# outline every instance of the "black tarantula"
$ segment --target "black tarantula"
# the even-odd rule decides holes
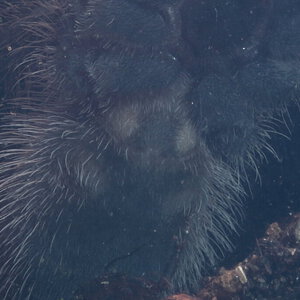
[[[274,152],[269,140],[277,119],[287,111],[287,105],[298,100],[300,95],[300,2],[295,0],[228,0],[10,0],[3,0],[0,7],[1,71],[0,172],[0,295],[4,300],[68,299],[78,284],[104,273],[122,272],[135,276],[144,276],[158,280],[163,277],[169,279],[173,291],[197,289],[204,269],[215,263],[217,257],[231,247],[230,237],[237,229],[247,168],[255,169],[266,151]]]

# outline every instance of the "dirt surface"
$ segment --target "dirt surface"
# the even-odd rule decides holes
[[[251,254],[244,260],[237,264],[234,268],[227,270],[221,268],[216,276],[210,277],[204,279],[204,286],[195,296],[182,294],[165,297],[160,296],[163,292],[169,289],[168,282],[163,280],[159,283],[152,282],[143,278],[129,278],[125,275],[111,275],[105,276],[80,289],[74,296],[73,300],[220,300],[233,299],[237,300],[248,299],[286,299],[293,300],[300,299],[300,214],[295,214],[284,222],[280,223],[273,223],[268,227],[264,236],[258,240],[255,248]]]

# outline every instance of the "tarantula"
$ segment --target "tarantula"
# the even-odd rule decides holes
[[[295,1],[252,1],[140,0],[12,0],[1,3],[1,39],[2,91],[0,135],[0,293],[3,299],[68,299],[78,284],[104,273],[124,272],[133,276],[145,276],[157,280],[166,276],[175,291],[194,289],[200,285],[201,274],[225,251],[231,249],[230,236],[235,232],[242,209],[243,186],[248,168],[256,169],[266,150],[275,153],[269,142],[276,118],[286,112],[288,104],[299,99],[300,68],[300,4]]]

